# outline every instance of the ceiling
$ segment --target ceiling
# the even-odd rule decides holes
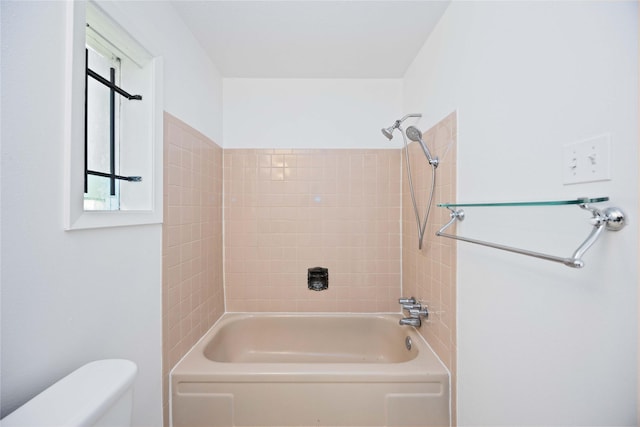
[[[451,1],[415,0],[411,1],[393,0],[378,1],[356,0],[320,0],[204,1],[176,0],[171,3],[224,77],[233,78],[401,78]]]

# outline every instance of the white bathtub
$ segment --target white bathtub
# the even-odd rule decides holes
[[[226,314],[176,366],[171,373],[172,417],[174,427],[211,426],[413,426],[450,426],[448,372],[413,328],[398,325],[399,315],[240,314]],[[407,337],[411,342],[411,350],[406,347]]]

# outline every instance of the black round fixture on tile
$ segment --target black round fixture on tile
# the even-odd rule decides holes
[[[328,289],[328,285],[329,277],[328,269],[323,267],[314,267],[308,269],[308,289],[312,290],[317,291]]]

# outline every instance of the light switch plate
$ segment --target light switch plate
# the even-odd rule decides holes
[[[563,181],[564,185],[590,182],[610,180],[610,134],[604,134],[575,143],[569,144],[563,146]]]

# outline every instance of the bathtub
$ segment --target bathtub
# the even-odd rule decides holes
[[[173,427],[208,426],[212,427],[243,426],[387,426],[442,427],[450,425],[448,372],[414,328],[398,325],[399,315],[373,314],[251,314],[229,313],[224,315],[171,371],[171,406]]]

